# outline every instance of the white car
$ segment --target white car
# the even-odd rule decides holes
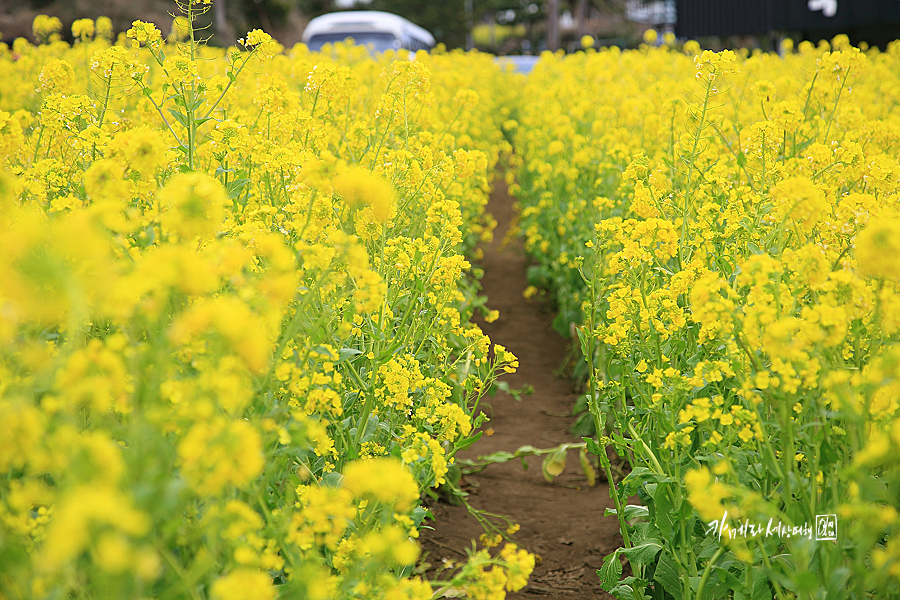
[[[382,11],[346,11],[322,15],[311,20],[304,31],[301,40],[312,51],[319,51],[323,45],[343,41],[347,38],[352,38],[356,44],[368,46],[374,53],[403,48],[411,51],[422,50],[429,50],[435,46],[435,40],[431,33],[400,16]]]

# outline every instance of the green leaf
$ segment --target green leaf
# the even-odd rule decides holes
[[[506,393],[518,402],[521,402],[523,395],[531,395],[535,389],[530,384],[526,384],[521,388],[517,389],[511,388],[508,382],[504,381],[498,381],[493,384],[488,392],[493,398],[498,390]]]
[[[648,565],[654,562],[656,557],[663,548],[662,544],[657,539],[649,539],[640,544],[621,551],[632,564],[637,564]]]
[[[515,457],[529,456],[538,454],[539,449],[531,445],[523,445],[518,448],[515,452]]]
[[[173,118],[175,118],[178,123],[187,128],[187,121],[186,116],[182,113],[172,108],[169,108],[168,111]]]
[[[483,431],[479,431],[474,435],[463,439],[456,443],[456,447],[457,451],[466,449],[479,440],[483,436]]]
[[[676,565],[668,551],[664,550],[659,556],[654,575],[654,580],[661,584],[665,591],[672,596],[674,600],[681,600],[683,596],[683,588],[680,577],[677,570]]]
[[[709,536],[711,537],[704,537],[698,549],[695,544],[695,552],[699,561],[704,562],[710,560],[715,553],[722,547],[716,537]],[[705,524],[702,529],[706,530]]]
[[[662,537],[657,527],[652,522],[644,521],[639,521],[634,524],[633,529],[632,537],[631,537],[633,544],[637,545],[644,542],[646,540],[653,541],[657,541]]]
[[[462,474],[461,470],[458,465],[449,465],[445,478],[447,483],[452,487],[457,487],[461,479]]]
[[[364,353],[361,350],[349,348],[341,348],[339,351],[339,357],[338,362],[341,363],[345,362],[351,358],[360,355]]]
[[[676,511],[667,493],[670,488],[669,484],[662,483],[658,485],[654,498],[654,519],[664,539],[671,539],[675,527]]]
[[[629,521],[636,518],[645,518],[649,516],[649,512],[648,507],[640,505],[626,505],[623,510],[626,521]],[[607,508],[604,516],[617,515],[618,513],[617,508]]]
[[[623,549],[619,548],[612,554],[605,557],[601,568],[597,572],[600,579],[601,588],[609,592],[618,581],[622,573],[622,566],[619,558],[619,554]]]
[[[590,339],[590,336],[587,332],[587,327],[576,327],[575,330],[579,339],[580,345],[582,351],[582,355],[586,357],[589,355],[588,347]]]
[[[613,595],[618,600],[634,600],[640,596],[636,596],[635,590],[629,585],[622,583],[610,589],[609,593]]]
[[[343,476],[339,473],[335,472],[331,472],[324,475],[321,480],[321,485],[328,487],[336,488],[340,486]]]
[[[751,567],[752,571],[751,576],[751,583],[750,600],[766,600],[772,597],[772,591],[769,586],[768,579],[763,568],[759,567]]]
[[[827,594],[824,600],[842,600],[847,597],[846,591],[847,587],[847,583],[851,574],[850,570],[846,567],[838,567],[831,575],[829,581]]]
[[[608,592],[620,600],[651,600],[650,597],[643,593],[648,583],[646,580],[633,576],[629,576],[622,579],[619,583]]]
[[[712,568],[711,575],[706,588],[707,592],[704,593],[704,598],[719,598],[728,597],[728,593],[732,591],[736,591],[744,588],[746,581],[743,577],[739,578],[728,570],[734,561],[722,561]],[[773,592],[769,592],[769,597],[773,597]]]
[[[484,461],[492,463],[504,463],[516,457],[512,453],[505,451],[498,451],[491,454],[483,456],[478,456],[478,461]]]
[[[647,478],[655,474],[648,468],[639,466],[632,469],[632,471],[626,476],[625,481],[639,480]]]
[[[360,440],[364,442],[371,440],[376,433],[378,429],[379,423],[378,418],[374,415],[370,415],[370,416],[366,424],[366,427]],[[358,428],[353,428],[353,433],[355,436],[355,430]]]
[[[583,437],[582,439],[586,444],[586,449],[593,454],[597,456],[601,456],[601,453],[605,454],[605,450],[594,439],[590,437]]]
[[[626,505],[624,508],[625,519],[630,521],[630,520],[641,517],[649,517],[649,511],[648,507],[641,505]]]

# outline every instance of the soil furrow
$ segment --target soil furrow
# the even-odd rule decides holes
[[[464,478],[472,507],[508,516],[522,528],[513,538],[519,545],[542,557],[526,588],[508,598],[583,599],[613,598],[600,589],[596,572],[604,557],[622,544],[615,517],[604,517],[604,508],[613,506],[606,482],[598,480],[596,487],[588,487],[575,451],[570,451],[565,471],[550,484],[541,476],[541,457],[529,457],[527,472],[518,460],[489,466],[485,471]],[[503,239],[514,217],[513,201],[503,180],[497,181],[487,209],[499,221],[493,243],[483,246],[484,256],[480,264],[485,272],[482,284],[490,308],[500,310],[500,318],[492,323],[479,323],[494,343],[501,344],[520,358],[519,371],[503,378],[514,390],[530,384],[535,392],[519,401],[503,392],[483,400],[483,410],[491,419],[485,429],[493,430],[460,457],[471,458],[502,450],[512,452],[526,443],[543,449],[565,442],[580,442],[568,432],[574,419],[558,416],[570,413],[576,397],[568,381],[553,376],[566,355],[567,342],[551,328],[552,314],[539,303],[526,301],[522,295],[527,285],[526,275],[527,261],[517,240],[504,248]],[[467,514],[466,508],[434,503],[430,506],[436,517],[435,529],[421,534],[427,562],[437,565],[443,559],[459,561],[461,556],[450,548],[463,552],[483,532],[475,519]]]

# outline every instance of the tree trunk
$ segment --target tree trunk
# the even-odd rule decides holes
[[[223,46],[227,46],[234,43],[234,33],[227,19],[226,0],[216,0],[213,4],[213,20],[216,33],[220,38],[219,43]]]
[[[547,48],[551,51],[555,51],[559,46],[560,41],[559,34],[559,0],[549,0],[548,5],[548,35]]]
[[[578,39],[587,34],[587,0],[577,0],[575,9],[576,15],[576,30]]]

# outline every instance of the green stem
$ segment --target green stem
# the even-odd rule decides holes
[[[105,80],[106,86],[106,90],[105,95],[100,113],[98,116],[98,128],[102,129],[103,124],[107,110],[111,91],[112,77],[110,76]]]
[[[763,561],[766,567],[770,571],[772,571],[772,567],[762,543],[758,537],[754,538],[760,550]],[[775,589],[778,600],[787,600],[787,599],[779,584],[774,579],[770,579]]]
[[[712,568],[718,560],[726,551],[725,547],[721,546],[711,558],[706,567],[699,582],[694,600],[702,600],[702,596],[707,582],[712,572]]]
[[[145,92],[145,96],[149,99],[152,104],[157,111],[162,120],[180,147],[184,145],[161,110],[161,108],[155,101],[149,93]],[[145,90],[149,90],[149,88],[145,88]]]
[[[841,86],[837,95],[834,106],[831,113],[828,118],[825,133],[823,139],[823,143],[827,144],[828,136],[839,102],[843,90],[849,77],[849,68],[841,82]]]
[[[229,83],[207,112],[202,118],[202,120],[209,118],[227,93],[245,67],[249,60],[256,51],[255,49],[251,51],[250,55],[243,60],[241,65],[237,72],[233,74],[233,77],[229,77]]]
[[[709,103],[713,80],[707,80],[703,104],[698,118],[697,129],[693,137],[693,145],[691,150],[686,185],[684,192],[684,202],[682,210],[682,234],[679,243],[679,251],[678,255],[679,265],[684,264],[684,242],[687,238],[687,228],[689,208],[691,203],[692,183],[693,172],[695,168],[695,163],[698,156],[698,148]]]

